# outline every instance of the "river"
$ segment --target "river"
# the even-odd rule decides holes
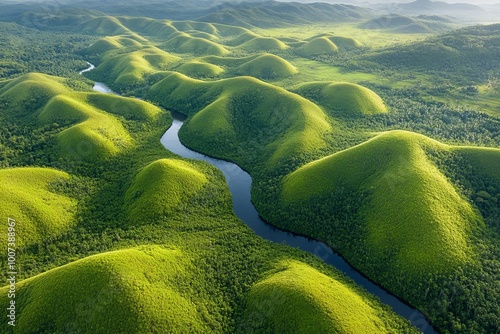
[[[189,149],[180,142],[178,133],[185,119],[184,115],[177,113],[171,113],[174,119],[171,126],[161,138],[161,142],[166,149],[185,158],[200,160],[207,162],[222,171],[231,192],[235,214],[259,236],[270,241],[295,247],[313,254],[342,272],[363,288],[380,299],[382,303],[389,305],[399,315],[407,319],[422,332],[426,334],[436,334],[437,332],[421,312],[407,304],[364,276],[360,272],[350,265],[338,254],[322,242],[279,229],[264,221],[259,215],[251,201],[251,189],[252,179],[250,175],[234,163],[207,156]],[[102,83],[95,82],[94,90],[104,93],[113,93],[111,89]],[[80,73],[91,71],[95,67],[89,63],[90,67]]]

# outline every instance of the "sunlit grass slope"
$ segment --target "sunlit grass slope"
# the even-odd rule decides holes
[[[182,285],[190,276],[191,257],[179,249],[170,249],[159,246],[141,246],[139,247],[119,250],[88,257],[44,273],[18,283],[16,295],[17,315],[15,333],[29,333],[36,329],[52,333],[67,332],[92,333],[164,333],[173,332],[208,333],[210,329],[206,323],[208,319],[201,316],[194,301],[201,298],[183,292]],[[0,302],[3,308],[7,307],[7,288],[3,287]]]
[[[207,183],[207,179],[203,173],[197,170],[194,166],[187,162],[181,160],[167,159],[162,159],[154,162],[143,168],[135,177],[131,185],[127,191],[125,205],[130,221],[135,223],[152,221],[171,214],[173,210],[193,196]]]
[[[350,333],[380,333],[397,332],[399,326],[394,323],[387,322],[382,318],[383,312],[371,303],[350,286],[324,274],[304,263],[297,261],[282,261],[275,272],[253,286],[248,295],[241,328],[246,328],[241,332],[250,333]]]
[[[298,73],[298,69],[284,59],[278,56],[270,54],[263,54],[237,67],[236,72],[240,74],[247,75],[262,79],[276,79],[288,77],[294,74]]]
[[[86,33],[90,33],[98,35],[109,35],[107,36],[116,35],[121,35],[130,31],[115,17],[111,16],[101,16],[99,17],[95,17],[88,20],[79,24],[76,30],[82,32]]]
[[[146,76],[161,70],[165,70],[171,65],[179,61],[179,57],[170,54],[162,50],[152,46],[144,47],[139,50],[133,50],[127,53],[127,49],[120,48],[117,53],[106,53],[103,58],[101,64],[94,70],[86,75],[93,78],[97,78],[108,83],[112,83],[115,87],[119,88],[134,85],[138,85],[144,82]]]
[[[239,35],[233,39],[227,42],[226,44],[231,46],[235,46],[240,45],[253,39],[260,36],[253,32],[249,30]]]
[[[415,277],[431,272],[446,272],[473,258],[468,235],[480,222],[480,218],[470,205],[457,191],[449,181],[426,156],[426,150],[447,150],[448,147],[421,135],[403,131],[391,131],[380,135],[360,145],[305,165],[286,177],[283,186],[283,201],[290,203],[301,203],[305,205],[313,198],[326,198],[329,194],[342,188],[348,191],[366,192],[368,196],[361,213],[365,233],[360,244],[370,250],[371,256],[378,265],[380,271],[396,271],[391,274]],[[323,223],[328,226],[328,220]]]
[[[56,122],[75,124],[57,134],[62,155],[72,158],[106,158],[117,154],[123,149],[128,148],[134,143],[132,138],[119,120],[115,117],[86,103],[83,96],[75,98],[62,95],[58,95],[49,102],[40,113],[39,118],[42,123],[49,124]]]
[[[338,46],[332,42],[329,38],[325,37],[319,37],[312,40],[301,46],[298,50],[300,54],[306,57],[311,56],[334,54],[338,52],[339,50]]]
[[[37,103],[43,103],[48,101],[53,96],[59,94],[67,93],[71,90],[64,84],[65,79],[44,74],[38,73],[29,73],[18,78],[11,80],[0,89],[0,95],[4,98],[8,100],[10,104],[18,105],[24,101],[33,100],[37,101]]]
[[[297,91],[299,94],[311,99],[331,112],[333,116],[339,116],[352,117],[384,113],[388,113],[388,109],[384,102],[376,93],[369,89],[359,85],[345,82],[338,83],[326,82],[314,82],[300,85]]]
[[[213,77],[218,76],[224,72],[224,69],[221,67],[216,65],[201,61],[194,60],[183,64],[175,70],[190,77],[196,78]]]
[[[194,148],[209,153],[219,155],[234,151],[239,146],[253,149],[263,153],[259,157],[260,162],[267,161],[271,165],[291,156],[303,154],[319,149],[325,145],[324,137],[331,129],[326,117],[319,107],[298,95],[251,77],[239,77],[211,82],[195,80],[175,72],[150,88],[148,98],[159,103],[163,106],[192,115],[181,131],[181,138]]]
[[[353,38],[347,37],[339,36],[329,33],[324,33],[322,34],[318,34],[306,40],[311,41],[317,38],[325,37],[331,41],[333,43],[341,50],[350,50],[360,48],[364,45],[359,41]]]
[[[229,51],[225,47],[213,41],[198,37],[193,37],[185,33],[173,37],[161,45],[160,47],[172,52],[181,53],[191,53],[197,55],[226,55]]]
[[[288,48],[286,44],[279,40],[275,38],[269,37],[260,37],[260,36],[249,40],[237,46],[239,47],[237,48],[250,52],[269,51],[284,50]]]
[[[98,158],[108,158],[134,146],[134,140],[122,123],[121,117],[130,120],[149,122],[154,120],[158,114],[162,112],[159,108],[145,102],[134,99],[96,93],[75,92],[69,87],[65,85],[65,79],[37,73],[30,73],[11,81],[0,90],[0,96],[8,101],[9,107],[12,111],[13,117],[21,113],[28,119],[35,120],[38,124],[47,126],[54,125],[62,129],[56,136],[60,157],[81,160],[90,160]],[[36,103],[33,107],[32,103]]]
[[[16,242],[17,248],[44,240],[46,238],[57,236],[68,230],[74,223],[73,219],[76,209],[76,200],[61,194],[51,188],[51,184],[68,180],[70,176],[66,173],[54,169],[44,168],[11,168],[0,170],[0,215],[5,218],[9,217],[16,220],[17,224],[15,228],[17,233]],[[7,227],[0,231],[2,248],[7,249]]]
[[[245,57],[227,57],[209,56],[201,58],[202,61],[206,62],[226,68],[229,74],[238,75],[246,75],[255,77],[261,79],[276,79],[288,77],[299,72],[298,69],[286,60],[273,54],[267,53],[261,53]]]
[[[84,52],[85,54],[94,55],[102,55],[109,51],[117,50],[125,48],[131,48],[133,47],[138,48],[142,48],[143,44],[135,39],[127,35],[119,35],[117,36],[110,36],[102,38],[97,41],[87,48]]]

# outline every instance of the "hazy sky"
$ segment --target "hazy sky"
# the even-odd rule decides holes
[[[408,3],[416,0],[356,0],[352,1],[346,0],[345,1],[339,0],[277,0],[284,2],[296,1],[303,2],[330,2],[335,3],[333,2],[340,3],[359,3],[357,4],[366,3],[395,3],[399,2],[404,3]],[[430,0],[433,1],[438,1],[450,3],[467,3],[480,5],[481,4],[500,4],[500,0]]]

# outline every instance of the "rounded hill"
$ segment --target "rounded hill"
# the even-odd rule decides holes
[[[204,62],[198,61],[193,60],[182,65],[175,70],[190,77],[197,78],[202,78],[207,77],[209,78],[218,76],[224,72],[223,68],[216,65]]]
[[[313,56],[333,54],[338,53],[339,49],[329,38],[325,37],[319,37],[314,39],[299,47],[298,51],[301,55],[306,56]]]
[[[204,174],[189,163],[181,160],[171,159],[162,159],[154,162],[143,168],[135,177],[125,196],[125,204],[129,219],[132,223],[143,222],[152,222],[156,219],[163,217],[201,190],[203,186],[207,183],[207,179]]]
[[[279,270],[252,286],[247,298],[241,326],[245,328],[245,333],[299,333],[308,334],[312,332],[323,333],[386,333],[398,330],[396,323],[384,319],[381,312],[352,287],[340,281],[326,275],[306,264],[298,261],[284,261],[279,264]]]
[[[472,259],[473,250],[470,244],[470,234],[474,227],[481,226],[480,217],[427,156],[427,150],[447,151],[449,147],[419,134],[402,131],[391,131],[379,135],[359,145],[305,165],[287,176],[284,180],[282,193],[284,201],[290,203],[302,203],[305,207],[314,200],[326,199],[341,189],[346,193],[353,192],[364,198],[359,215],[364,235],[359,243],[370,252],[374,267],[369,270],[377,276],[388,270],[396,270],[390,275],[404,275],[418,279],[430,273],[447,272]],[[328,221],[324,221],[324,229],[328,227]],[[358,263],[362,268],[367,264]],[[333,238],[326,235],[322,238]]]
[[[357,117],[365,115],[369,115],[387,113],[388,109],[383,100],[373,91],[365,87],[356,84],[343,82],[339,83],[323,82],[315,82],[301,85],[297,90],[298,93],[317,102],[327,110],[331,111],[334,116],[353,117]]]
[[[16,242],[19,247],[27,246],[33,243],[40,242],[45,239],[60,235],[68,230],[74,223],[73,218],[76,211],[76,200],[54,190],[51,185],[68,181],[70,177],[67,173],[48,168],[22,167],[24,168],[9,168],[0,170],[0,213],[7,221],[7,216],[19,222],[15,228],[18,235]],[[0,243],[5,249],[7,245],[7,227],[0,232],[2,239]]]
[[[278,50],[284,50],[288,48],[286,44],[279,40],[275,38],[267,37],[256,37],[245,42],[238,46],[238,48],[249,52],[269,51]]]
[[[68,332],[89,333],[151,333],[186,332],[206,333],[210,332],[208,322],[214,321],[209,314],[200,315],[196,303],[203,303],[202,297],[195,297],[183,292],[182,283],[189,279],[191,257],[177,249],[170,249],[159,246],[141,246],[134,248],[118,250],[88,257],[51,270],[18,283],[16,294],[17,315],[16,330],[23,333],[30,333],[34,329],[49,328],[51,333]],[[8,287],[3,287],[0,303],[4,309],[8,307],[7,291]]]
[[[287,77],[299,72],[294,66],[284,59],[275,55],[269,54],[265,54],[257,57],[243,64],[236,69],[238,73],[251,76],[262,79],[275,79]]]

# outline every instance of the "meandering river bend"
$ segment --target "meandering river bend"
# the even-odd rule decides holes
[[[343,258],[324,243],[279,229],[265,222],[259,215],[251,201],[251,189],[252,179],[250,175],[234,163],[210,157],[187,148],[179,140],[178,133],[185,119],[184,115],[177,113],[171,113],[174,119],[172,125],[161,138],[161,142],[166,149],[185,158],[200,160],[207,162],[222,171],[231,192],[233,201],[233,208],[237,216],[259,236],[267,240],[278,243],[285,243],[290,246],[309,252],[320,257],[323,261],[339,270],[369,292],[379,298],[381,302],[388,305],[398,314],[407,319],[422,332],[426,334],[438,334],[423,314],[364,276],[357,270],[346,262]],[[96,82],[93,89],[103,93],[114,93],[111,89],[102,83]],[[95,66],[89,63],[89,68],[82,70],[80,74],[93,70]]]

